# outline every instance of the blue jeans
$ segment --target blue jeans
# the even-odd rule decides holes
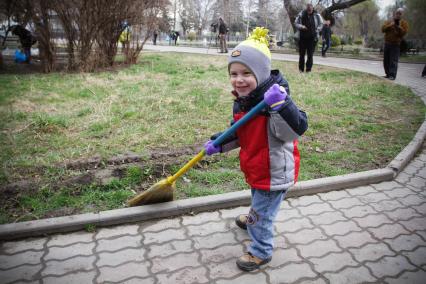
[[[322,56],[326,56],[325,55],[330,46],[330,39],[324,39],[322,42]]]
[[[268,191],[251,189],[252,201],[247,223],[247,230],[252,242],[249,246],[248,251],[253,255],[261,259],[265,259],[272,256],[274,244],[273,239],[274,230],[273,223],[280,208],[281,201],[284,199],[287,191]]]

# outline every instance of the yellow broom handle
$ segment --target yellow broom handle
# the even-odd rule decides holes
[[[167,178],[167,181],[171,184],[181,176],[185,173],[191,168],[199,161],[204,157],[205,153],[205,149],[204,149],[201,151],[193,158],[188,162],[176,173],[172,176]]]

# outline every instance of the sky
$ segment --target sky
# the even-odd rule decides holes
[[[395,3],[395,0],[375,0],[375,1],[377,4],[380,10],[379,15],[382,16],[384,15],[384,12],[386,7]]]
[[[375,1],[380,8],[385,8],[387,6],[391,5],[395,3],[395,0],[375,0]]]

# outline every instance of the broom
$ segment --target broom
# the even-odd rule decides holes
[[[145,191],[139,194],[128,201],[129,206],[145,205],[170,201],[174,200],[174,190],[176,187],[176,180],[185,173],[204,157],[205,153],[205,149],[203,149],[172,176],[170,176],[158,182]],[[263,101],[262,101],[259,103],[240,119],[213,141],[213,145],[216,147],[224,142],[228,137],[236,132],[236,130],[252,118],[268,105]]]

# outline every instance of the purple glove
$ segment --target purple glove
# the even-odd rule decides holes
[[[210,140],[204,144],[204,147],[207,155],[213,155],[213,154],[221,152],[221,147],[220,145],[216,147],[213,144],[213,140]]]
[[[264,96],[264,102],[270,106],[272,110],[276,110],[280,108],[282,104],[284,104],[287,94],[285,88],[276,84],[275,84],[269,88],[265,93]]]

